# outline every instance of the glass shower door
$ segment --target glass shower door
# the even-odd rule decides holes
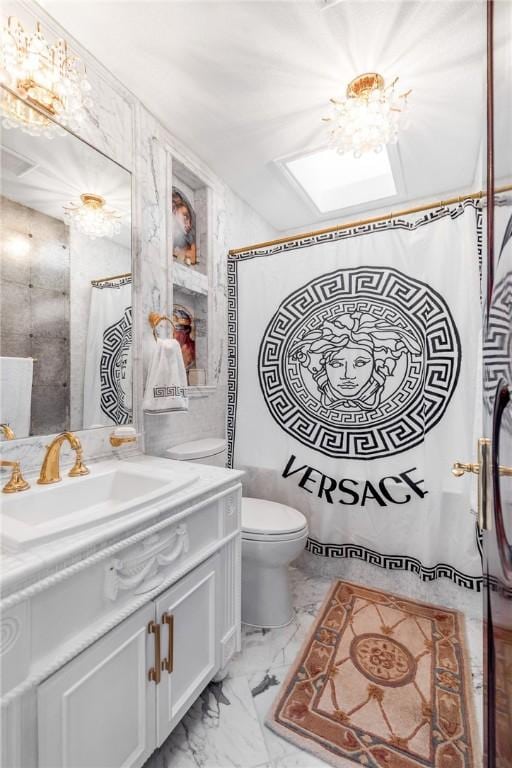
[[[484,396],[484,431],[489,447],[489,463],[481,468],[489,482],[487,492],[482,500],[485,512],[483,516],[484,634],[484,764],[488,768],[512,766],[512,344],[512,205],[511,192],[497,192],[512,183],[512,2],[488,2],[488,42],[487,81],[488,93],[486,246],[486,310],[484,320],[483,392]]]

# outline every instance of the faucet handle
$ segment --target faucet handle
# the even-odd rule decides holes
[[[4,436],[6,440],[11,440],[15,439],[15,434],[11,427],[10,427],[8,423],[0,423],[0,430],[1,432]]]
[[[452,474],[456,477],[462,477],[465,473],[469,473],[480,474],[480,464],[476,463],[466,463],[455,461],[452,467]]]
[[[83,449],[80,447],[75,449],[75,463],[71,469],[68,474],[71,477],[83,476],[89,474],[90,471],[87,467],[83,462]]]
[[[0,460],[0,466],[8,467],[12,468],[11,476],[9,480],[2,489],[2,493],[11,493],[20,492],[28,489],[30,485],[24,478],[21,471],[20,461]]]

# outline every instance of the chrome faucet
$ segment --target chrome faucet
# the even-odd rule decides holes
[[[49,484],[61,481],[60,472],[60,452],[63,442],[67,441],[76,454],[75,464],[68,474],[71,477],[83,476],[89,474],[89,470],[83,462],[83,450],[79,439],[72,433],[67,431],[60,434],[48,445],[41,468],[37,484]]]

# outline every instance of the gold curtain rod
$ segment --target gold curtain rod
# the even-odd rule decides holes
[[[451,205],[472,199],[479,199],[486,196],[486,192],[481,191],[477,192],[458,196],[430,203],[423,205],[385,214],[341,224],[334,226],[305,233],[301,233],[243,247],[229,250],[228,256],[233,256],[237,254],[291,241],[331,233],[361,226],[424,211],[435,208]],[[496,188],[495,192],[500,193],[512,190],[512,185],[508,185]]]
[[[91,285],[94,285],[100,283],[107,282],[127,277],[131,277],[133,273],[130,272],[108,277],[106,277],[98,279],[91,280]]]

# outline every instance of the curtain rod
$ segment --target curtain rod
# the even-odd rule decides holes
[[[132,272],[127,272],[129,273],[125,273],[108,277],[106,277],[98,279],[91,280],[91,285],[94,285],[100,283],[107,282],[132,276]]]
[[[368,218],[345,223],[330,227],[284,237],[239,248],[229,250],[228,256],[233,256],[237,254],[291,241],[330,233],[361,226],[424,211],[431,209],[463,202],[464,200],[479,199],[486,196],[486,192],[481,191],[473,193],[467,194],[429,203],[424,205],[401,210]],[[496,193],[512,191],[512,184],[494,189]]]

